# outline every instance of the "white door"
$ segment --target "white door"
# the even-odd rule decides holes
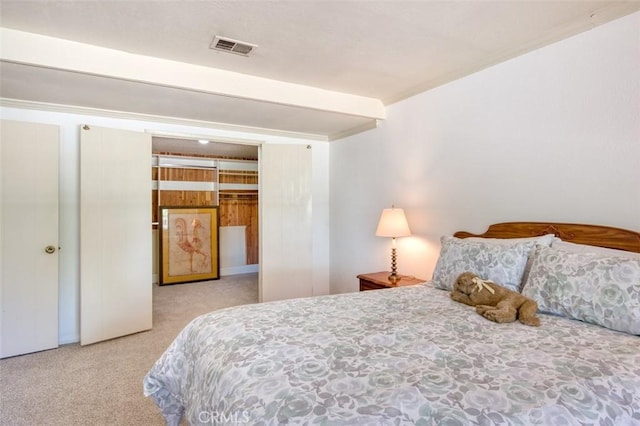
[[[58,178],[59,156],[59,128],[57,126],[1,120],[0,153],[0,358],[54,348],[58,347]]]
[[[85,345],[150,329],[152,325],[152,248],[151,219],[151,136],[147,134],[85,125],[81,127],[80,166],[80,200],[81,236],[80,240],[81,320],[81,344]]]
[[[278,145],[266,144],[261,146],[260,159],[260,184],[261,222],[260,273],[259,301],[267,301],[313,296],[312,269],[312,163],[311,147],[304,145]]]

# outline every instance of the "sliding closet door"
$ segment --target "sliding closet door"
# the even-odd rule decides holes
[[[260,166],[261,239],[260,258],[260,280],[259,297],[260,301],[266,301],[313,296],[312,272],[312,186],[311,163],[312,157],[311,148],[305,145],[276,145],[266,144],[261,147]]]
[[[58,183],[59,159],[59,128],[53,125],[8,121],[2,120],[0,142],[0,358],[58,347]]]
[[[81,130],[81,198],[80,203],[81,215],[81,272],[81,344],[84,345],[150,329],[152,325],[152,274],[151,197],[151,136],[147,134],[85,125]]]

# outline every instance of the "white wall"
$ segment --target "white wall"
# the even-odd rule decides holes
[[[390,240],[373,236],[381,209],[392,204],[405,208],[414,236],[398,240],[399,272],[429,279],[437,259],[440,236],[459,230],[483,232],[489,224],[505,221],[549,221],[600,224],[640,230],[640,12],[626,17],[392,105],[388,109],[388,118],[376,129],[331,144],[331,292],[357,291],[356,274],[389,269]]]
[[[292,143],[311,144],[313,148],[312,170],[313,188],[313,242],[314,294],[329,294],[329,209],[329,185],[328,178],[329,144],[325,142],[318,142],[268,135],[261,135],[166,123],[68,113],[32,110],[18,108],[0,107],[0,117],[3,119],[54,124],[60,126],[60,238],[59,307],[60,311],[59,326],[59,339],[61,344],[79,341],[79,250],[79,129],[81,124],[86,124],[137,131],[150,131],[201,136],[213,138],[231,138],[268,143]]]

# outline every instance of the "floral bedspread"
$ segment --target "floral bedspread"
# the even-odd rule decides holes
[[[515,323],[497,324],[480,317],[471,307],[451,301],[448,292],[425,285],[243,306],[216,311],[197,318],[186,327],[144,378],[144,392],[156,401],[169,425],[178,425],[184,415],[190,424],[259,424],[468,425],[510,424],[519,425],[623,425],[640,424],[640,337],[569,319],[544,315],[539,329]]]

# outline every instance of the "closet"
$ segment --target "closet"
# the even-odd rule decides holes
[[[165,206],[178,207],[193,207],[218,206],[219,227],[219,247],[220,275],[228,275],[258,271],[259,248],[259,205],[257,147],[254,147],[255,155],[233,157],[217,155],[214,148],[211,153],[170,152],[157,150],[154,143],[154,151],[152,157],[152,210],[151,214],[154,237],[154,253],[159,253],[158,233],[159,217],[159,207]],[[154,255],[154,282],[158,282],[159,256]],[[246,154],[246,148],[241,151]]]
[[[157,211],[158,204],[219,205],[219,221],[227,240],[229,259],[221,258],[221,274],[259,272],[259,301],[265,301],[314,295],[314,288],[329,288],[324,274],[328,269],[328,210],[326,206],[328,187],[322,178],[327,150],[321,150],[316,163],[312,162],[311,145],[262,142],[258,145],[230,143],[234,153],[195,153],[180,149],[155,150],[155,137],[141,123],[136,130],[120,130],[120,120],[106,120],[114,127],[104,128],[69,117],[62,119],[53,113],[51,120],[61,120],[60,126],[38,123],[41,113],[27,111],[18,123],[1,120],[0,185],[0,267],[1,313],[0,358],[41,350],[80,340],[83,345],[149,329],[152,325],[152,291],[150,269],[158,274]],[[160,157],[187,162],[176,167],[159,167]],[[64,227],[67,240],[58,240],[59,227]],[[66,135],[66,149],[60,149],[61,135]],[[58,158],[65,160],[66,168],[58,168]],[[193,164],[194,160],[209,161],[209,165]],[[314,191],[320,195],[316,202],[311,202]],[[316,181],[312,181],[312,169],[318,173]],[[251,149],[252,155],[246,155],[243,146]],[[182,138],[177,146],[188,146]],[[319,247],[315,257],[313,247]]]

